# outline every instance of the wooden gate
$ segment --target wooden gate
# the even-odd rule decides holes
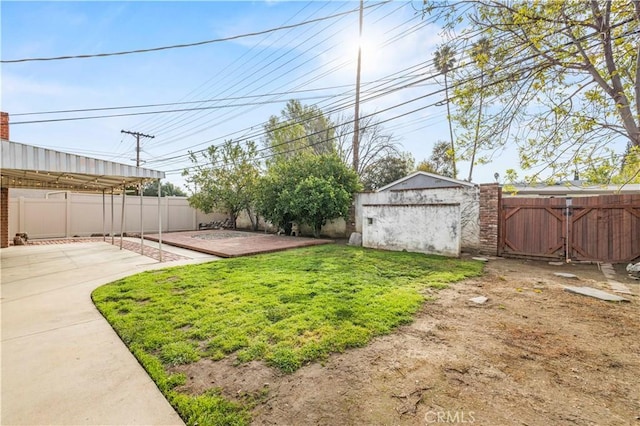
[[[608,195],[593,197],[563,198],[502,198],[500,212],[499,254],[503,256],[594,261],[611,262],[628,262],[640,257],[640,194],[634,195]]]

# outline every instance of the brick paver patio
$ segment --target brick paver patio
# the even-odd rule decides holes
[[[55,239],[33,240],[29,240],[28,245],[45,245],[66,244],[75,243],[98,242],[103,242],[103,237],[89,237],[87,238],[71,238]],[[123,240],[122,244],[122,248],[132,252],[141,253],[141,243]],[[184,260],[189,259],[184,256],[162,250],[162,261],[171,261]],[[156,248],[145,245],[144,250],[144,255],[148,257],[160,261],[160,251]],[[114,246],[119,246],[120,242],[119,237],[115,237]],[[111,244],[111,238],[107,237],[106,243]]]
[[[202,230],[198,231],[191,231],[167,233],[162,235],[163,243],[226,258],[280,251],[293,248],[324,244],[333,243],[333,240],[283,236],[254,232],[222,230]],[[150,234],[144,238],[154,241],[158,241],[158,235]]]

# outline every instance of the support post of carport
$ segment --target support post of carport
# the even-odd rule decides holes
[[[105,191],[103,188],[102,193],[102,205],[103,209],[102,224],[103,225],[102,230],[103,238],[103,242],[106,242],[106,210],[105,195]]]
[[[162,227],[161,204],[161,179],[158,179],[157,184],[158,182],[158,220],[159,228],[158,232],[159,256],[159,262],[163,262],[162,255]]]
[[[3,186],[0,190],[0,248],[4,248],[9,247],[9,220],[8,216],[9,212],[8,206],[9,200],[9,188]]]
[[[143,222],[143,188],[142,179],[139,184],[140,209],[140,239],[141,251],[141,255],[144,255],[144,237],[143,239],[144,232],[143,227],[144,229]]]
[[[125,222],[125,212],[126,192],[126,186],[123,187],[122,200],[121,221],[120,243],[120,250],[122,250],[123,246],[123,237]]]
[[[114,245],[114,190],[112,187],[111,192],[111,225],[110,229],[111,239],[111,244]]]

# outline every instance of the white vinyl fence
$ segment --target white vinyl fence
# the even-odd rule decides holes
[[[113,234],[119,234],[121,229],[122,195],[114,195],[113,202],[110,194],[105,194],[104,203],[102,194],[82,194],[65,192],[53,194],[48,198],[19,197],[9,199],[9,233],[10,237],[19,232],[26,232],[30,238],[55,238],[79,236],[84,237],[94,234],[111,233],[113,223]],[[161,197],[160,202],[160,210],[163,232],[195,230],[199,221],[206,222],[210,215],[206,215],[189,206],[187,197]],[[125,223],[124,232],[131,233],[140,232],[141,208],[140,197],[128,195],[125,202]],[[158,213],[158,197],[143,197],[142,210],[144,233],[157,233],[159,228]]]
[[[16,233],[23,232],[27,233],[30,239],[84,237],[103,233],[103,214],[104,216],[104,231],[108,236],[112,231],[113,219],[113,234],[119,234],[122,210],[122,195],[114,195],[112,208],[111,195],[107,193],[104,198],[104,209],[102,194],[83,194],[67,192],[51,192],[35,190],[16,190],[13,196],[9,191],[9,235],[11,239]],[[212,221],[222,221],[229,216],[221,212],[206,214],[190,206],[186,197],[162,197],[160,205],[163,232],[198,230],[198,223],[208,223]],[[125,203],[125,233],[140,233],[140,196],[127,195]],[[158,197],[143,197],[142,214],[145,234],[158,233]],[[322,230],[322,235],[332,238],[345,238],[345,220],[339,219],[326,224]],[[237,225],[239,229],[251,229],[251,222],[244,211],[238,218]],[[265,224],[261,218],[259,230],[264,230]],[[268,229],[271,233],[278,230],[268,224]]]

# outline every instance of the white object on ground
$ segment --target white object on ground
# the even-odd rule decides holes
[[[593,297],[601,300],[610,301],[614,301],[618,302],[623,301],[629,301],[629,300],[619,296],[615,295],[596,289],[589,287],[579,287],[565,286],[563,290],[570,292],[587,296]]]

